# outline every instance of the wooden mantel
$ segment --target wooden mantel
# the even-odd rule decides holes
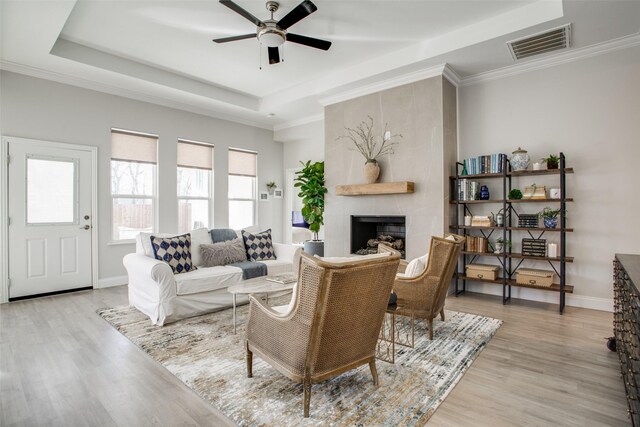
[[[414,193],[414,182],[404,181],[402,182],[392,182],[368,184],[337,185],[335,188],[337,196],[348,196],[371,195],[402,194]]]

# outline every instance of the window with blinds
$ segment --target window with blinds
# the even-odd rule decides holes
[[[155,215],[157,152],[158,136],[143,134],[127,131],[112,129],[111,134],[111,187],[112,209],[112,240],[119,240],[133,239],[140,232],[154,232],[156,222]]]
[[[211,223],[211,212],[213,212],[212,199],[212,188],[214,147],[210,144],[199,142],[183,140],[179,140],[177,146],[177,187],[178,209],[178,232],[184,233],[194,229],[204,227],[209,228]]]
[[[256,211],[257,157],[257,153],[253,152],[229,148],[229,175],[228,179],[229,219],[229,227],[233,229],[240,229],[248,227],[255,224],[256,216]]]

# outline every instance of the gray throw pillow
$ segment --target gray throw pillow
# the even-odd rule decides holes
[[[243,241],[238,238],[235,239],[212,244],[200,244],[200,250],[203,268],[204,267],[222,266],[237,262],[246,261],[247,255]]]

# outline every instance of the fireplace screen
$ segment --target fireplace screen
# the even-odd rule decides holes
[[[377,253],[378,245],[382,244],[387,245],[399,251],[403,260],[405,257],[406,239],[405,216],[375,216],[351,215],[351,253],[362,255]]]

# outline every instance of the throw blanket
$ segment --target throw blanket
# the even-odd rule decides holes
[[[217,243],[235,239],[239,237],[233,229],[211,229],[210,232],[212,239],[212,243]]]
[[[243,279],[245,280],[267,275],[267,266],[261,262],[244,261],[240,262],[234,263],[227,265],[241,268],[243,273]]]

